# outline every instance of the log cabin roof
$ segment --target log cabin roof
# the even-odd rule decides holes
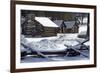
[[[65,28],[71,28],[75,25],[75,21],[64,21],[64,24],[63,21],[64,20],[54,20],[54,23],[58,25],[59,27],[63,24],[67,27]]]
[[[60,27],[52,21],[47,17],[35,17],[35,20],[45,27]]]
[[[65,21],[64,23],[66,26],[66,28],[71,28],[75,25],[75,21]]]
[[[60,27],[62,25],[63,21],[64,20],[54,20],[53,22],[59,26]]]

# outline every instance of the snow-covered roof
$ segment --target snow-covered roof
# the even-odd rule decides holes
[[[75,25],[75,21],[66,21],[64,22],[66,26],[66,28],[71,28]]]
[[[53,20],[55,21],[52,21],[60,27],[63,21],[64,20]]]
[[[46,17],[35,17],[35,20],[39,22],[41,24],[46,27],[60,27],[57,25],[48,18]]]

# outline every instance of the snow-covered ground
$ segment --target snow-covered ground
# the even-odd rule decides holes
[[[64,51],[68,48],[64,45],[72,46],[76,46],[75,45],[79,44],[79,42],[82,42],[86,39],[76,37],[79,35],[77,34],[57,34],[57,36],[52,37],[48,37],[34,38],[24,38],[26,37],[22,36],[21,42],[30,47],[33,51],[48,52],[55,52]],[[49,61],[49,60],[44,58],[31,56],[26,56],[24,60],[23,58],[21,62],[42,62]],[[71,60],[75,60],[88,59],[88,58],[83,57],[85,56],[79,55],[81,56],[71,57],[59,57],[61,56],[55,57],[50,58],[55,61],[56,60],[60,61],[61,60],[69,60],[67,61]],[[23,49],[25,52],[27,50],[28,52],[28,49],[23,47],[20,48]],[[87,54],[89,57],[89,52],[87,51],[83,53]],[[89,46],[89,41],[84,44],[88,46]],[[74,48],[78,47],[80,46],[77,46]]]
[[[68,48],[67,47],[63,45],[73,46],[77,45],[79,42],[77,41],[83,41],[86,39],[78,38],[77,39],[77,34],[58,34],[57,36],[53,37],[49,37],[35,38],[25,38],[21,41],[24,43],[28,46],[32,48],[34,51],[34,49],[38,51],[50,51],[48,52],[52,51],[50,52],[57,51],[64,51]]]

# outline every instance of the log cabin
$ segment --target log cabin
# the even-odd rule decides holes
[[[43,37],[56,36],[57,36],[57,33],[59,26],[56,26],[58,25],[53,22],[47,17],[35,17],[36,22],[35,26],[36,25],[37,32]]]
[[[22,32],[21,33],[27,37],[46,37],[53,36],[57,36],[58,26],[53,22],[48,18],[50,17],[37,17],[33,14],[29,14],[25,17],[21,17],[21,24]]]
[[[59,30],[58,33],[78,33],[78,24],[74,21],[68,21],[58,20],[54,20],[54,23],[58,25],[59,26]]]
[[[22,21],[21,27],[22,25],[22,34],[23,34],[27,37],[44,37],[57,36],[57,33],[78,33],[78,27],[76,23],[74,22],[76,21],[71,21],[57,20],[53,20],[53,21],[49,19],[51,18],[47,17],[37,17],[33,14],[28,14],[26,18],[25,16],[26,20],[25,18],[23,23]],[[23,18],[22,19],[23,21]]]

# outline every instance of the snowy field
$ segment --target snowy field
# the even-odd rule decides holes
[[[34,38],[28,38],[22,37],[21,42],[25,44],[26,45],[31,48],[32,51],[45,52],[55,52],[66,51],[66,49],[69,48],[64,45],[72,46],[74,46],[76,47],[73,47],[76,49],[77,48],[78,50],[81,45],[78,45],[76,44],[79,44],[79,42],[82,42],[86,40],[87,39],[79,38],[76,36],[79,34],[57,34],[57,36],[52,37],[48,37]],[[27,55],[23,60],[22,58],[21,62],[38,62],[53,61],[58,61],[67,60],[65,61],[74,60],[84,60],[89,59],[89,55],[89,51],[83,51],[88,57],[88,58],[83,56],[84,55],[73,56],[75,57],[62,56],[56,55],[58,56],[49,56],[49,59],[44,58],[35,56],[33,55]],[[28,49],[27,48],[21,47],[22,52],[23,51],[26,51],[27,53]],[[89,41],[84,44],[88,46],[89,46]],[[77,45],[77,46],[75,46],[75,45]]]

